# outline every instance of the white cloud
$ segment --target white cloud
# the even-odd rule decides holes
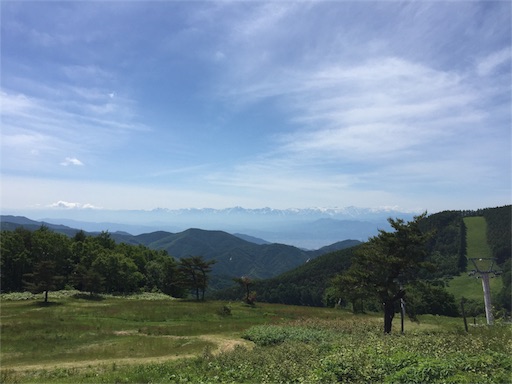
[[[85,165],[78,159],[73,157],[66,157],[66,158],[63,162],[59,163],[63,166],[67,166],[72,165],[77,166],[81,166]]]
[[[22,94],[10,94],[4,91],[0,91],[0,103],[2,112],[2,116],[5,113],[12,114],[16,113],[20,113],[34,107],[34,106],[30,99],[26,95]]]
[[[102,209],[100,208],[88,203],[69,202],[63,201],[59,201],[48,205],[49,208],[53,208],[72,209]]]
[[[477,63],[477,73],[481,76],[487,76],[496,70],[500,66],[510,61],[511,57],[511,50],[509,46],[488,56],[482,60]]]

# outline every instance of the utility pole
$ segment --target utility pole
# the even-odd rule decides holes
[[[495,259],[493,258],[473,258],[469,259],[475,267],[475,269],[469,272],[469,276],[473,276],[476,274],[478,274],[477,278],[481,278],[484,296],[484,300],[486,316],[487,324],[492,325],[494,321],[492,313],[491,297],[490,288],[490,276],[492,273],[492,277],[500,275],[503,271],[496,270],[494,269]],[[490,268],[484,268],[481,263],[480,264],[477,262],[484,262],[483,264],[487,264]]]

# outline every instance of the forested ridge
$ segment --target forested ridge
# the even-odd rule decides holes
[[[261,279],[272,277],[301,265],[307,260],[337,249],[341,249],[347,246],[347,241],[339,242],[315,251],[304,250],[293,246],[275,243],[254,243],[223,231],[192,228],[178,233],[159,231],[137,235],[133,235],[123,232],[109,233],[110,237],[117,242],[135,246],[142,245],[154,250],[165,250],[170,255],[177,259],[194,255],[200,255],[206,260],[216,260],[211,272],[215,277],[212,281],[212,286],[218,287],[223,285],[223,276],[235,276],[248,275]],[[1,228],[7,230],[13,230],[21,226],[27,229],[36,230],[43,225],[56,232],[72,237],[80,230],[60,225],[49,224],[38,222],[21,217],[7,216],[2,216]],[[96,236],[100,233],[83,232],[88,236]]]
[[[423,232],[433,232],[426,244],[428,256],[425,261],[429,267],[418,271],[418,277],[423,283],[410,287],[408,295],[409,310],[418,314],[425,313],[433,313],[454,315],[458,314],[458,308],[453,297],[444,288],[449,278],[465,272],[467,267],[466,248],[466,228],[462,219],[466,216],[484,216],[488,222],[487,237],[494,255],[498,259],[500,268],[504,271],[503,277],[504,287],[496,302],[497,307],[503,306],[510,312],[509,297],[505,293],[510,290],[510,218],[511,206],[473,211],[446,211],[430,215],[421,220],[419,224]],[[251,287],[259,301],[288,304],[318,306],[342,304],[347,305],[347,301],[342,298],[336,290],[332,279],[350,266],[358,247],[351,248],[333,252],[323,255],[302,266],[271,279],[252,281]],[[242,288],[234,287],[213,293],[214,298],[236,299],[242,297]],[[364,303],[366,310],[380,310],[380,304],[369,300]]]
[[[350,264],[353,253],[358,245],[326,254],[309,261],[303,265],[290,271],[284,273],[275,278],[263,280],[253,280],[251,283],[251,290],[257,293],[257,300],[272,303],[315,306],[323,306],[325,303],[324,298],[324,294],[329,284],[330,279],[347,268]],[[221,291],[211,293],[211,298],[219,298],[232,300],[240,298],[241,291],[239,286],[234,286]]]

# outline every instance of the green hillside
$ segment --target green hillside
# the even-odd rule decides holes
[[[241,238],[223,231],[204,230],[192,228],[178,233],[159,231],[134,236],[124,232],[108,233],[108,236],[118,244],[122,243],[135,246],[145,246],[152,250],[165,251],[172,257],[178,259],[193,256],[201,256],[206,260],[215,260],[212,273],[210,288],[217,289],[231,285],[233,277],[248,276],[259,279],[271,278],[301,265],[307,261],[325,253],[351,246],[360,242],[353,240],[345,240],[314,251],[308,251],[289,245],[273,243],[258,244]],[[8,216],[2,216],[0,223],[2,230],[11,232],[22,227],[33,232],[41,228],[43,223],[31,220],[24,217]],[[64,234],[72,239],[80,230],[60,225],[44,225],[55,232]],[[86,236],[99,236],[102,234],[81,231]]]
[[[510,233],[510,224],[506,220],[510,211],[510,206],[476,211],[446,211],[427,216],[421,224],[422,230],[435,232],[428,245],[430,255],[428,260],[437,268],[432,271],[423,271],[420,277],[430,281],[436,285],[442,285],[443,280],[447,285],[447,290],[459,302],[461,297],[475,300],[477,306],[481,304],[483,309],[483,296],[481,280],[467,275],[467,271],[475,267],[465,257],[491,257],[498,253],[502,259],[510,258],[510,246],[508,249],[506,233]],[[257,300],[266,302],[321,306],[325,305],[329,295],[326,291],[333,276],[341,272],[350,266],[350,260],[356,247],[325,254],[305,264],[271,279],[253,282],[251,289],[257,292]],[[491,279],[493,301],[498,308],[508,299],[503,294],[503,281],[504,276]],[[244,293],[238,286],[230,289],[216,292],[214,297],[226,299],[240,299]],[[502,263],[498,266],[505,271],[507,267]]]
[[[326,289],[330,283],[330,279],[347,268],[354,253],[357,248],[352,241],[348,241],[344,244],[350,247],[348,248],[328,253],[311,260],[304,264],[290,271],[284,273],[274,278],[253,282],[251,289],[257,292],[257,300],[265,302],[287,304],[315,306],[324,306],[323,297]],[[219,298],[231,300],[236,300],[242,298],[244,292],[238,287],[231,287],[231,288],[212,293],[212,298]]]
[[[485,218],[481,216],[477,216],[473,217],[466,217],[463,219],[467,229],[467,259],[476,258],[490,258],[492,255],[487,239],[487,224]],[[469,262],[468,269],[473,269],[473,267]]]
[[[464,217],[464,223],[466,227],[467,251],[467,256],[468,260],[472,258],[492,258],[491,249],[488,243],[487,234],[487,226],[486,219],[482,216]],[[483,294],[482,281],[474,276],[470,276],[466,273],[462,273],[460,276],[456,276],[448,282],[447,290],[455,296],[458,302],[463,297],[478,301],[483,305]],[[490,280],[491,290],[491,294],[493,298],[501,291],[503,284],[501,278],[494,278]],[[468,262],[467,271],[473,270],[474,266],[472,262]]]

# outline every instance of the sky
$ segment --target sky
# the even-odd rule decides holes
[[[278,209],[316,207],[395,207],[403,210],[436,212],[448,209],[475,209],[511,204],[511,5],[510,1],[272,1],[1,1],[1,211],[56,209],[150,210],[156,208],[183,208],[270,207]]]

